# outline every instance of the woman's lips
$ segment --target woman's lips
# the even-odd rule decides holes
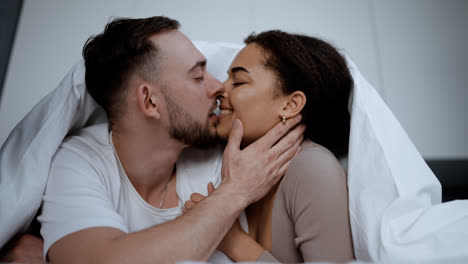
[[[230,109],[220,109],[220,113],[218,117],[218,119],[220,119],[231,114],[232,114],[232,110]]]

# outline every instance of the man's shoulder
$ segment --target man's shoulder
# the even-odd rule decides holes
[[[52,164],[53,166],[62,164],[66,162],[73,161],[73,164],[79,164],[78,160],[80,160],[91,165],[95,166],[100,164],[104,166],[109,163],[110,160],[113,160],[113,150],[110,142],[108,124],[99,124],[83,128],[72,133],[63,140],[54,157]]]
[[[103,154],[113,150],[111,144],[109,137],[109,129],[107,123],[102,123],[80,129],[74,132],[67,136],[61,144],[59,148],[71,149],[77,151],[82,151],[90,153]]]
[[[68,186],[72,187],[77,181],[91,183],[90,185],[101,183],[109,190],[118,190],[119,186],[119,171],[117,163],[109,137],[108,124],[98,124],[78,130],[74,132],[64,140],[53,157],[49,173],[48,185],[53,186],[48,189],[53,189],[54,185],[58,191],[64,186]]]

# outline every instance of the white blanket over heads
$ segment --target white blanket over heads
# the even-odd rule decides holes
[[[355,82],[350,108],[351,114],[351,129],[348,162],[348,177],[350,216],[356,259],[366,261],[398,260],[461,261],[468,261],[468,204],[466,200],[441,203],[441,186],[392,113],[374,89],[360,73],[352,61],[348,57],[348,63]],[[14,234],[27,228],[39,208],[46,183],[51,159],[62,140],[69,131],[100,122],[107,122],[102,109],[98,107],[86,91],[84,83],[84,63],[79,61],[71,70],[57,88],[38,103],[15,128],[2,147],[0,153],[0,245],[4,245]],[[196,42],[197,46],[208,59],[208,70],[217,78],[223,81],[227,76],[226,71],[235,55],[243,46],[235,44]]]
[[[61,142],[68,132],[85,126],[89,123],[106,122],[105,114],[86,91],[84,81],[84,65],[81,60],[69,72],[55,90],[50,93],[35,106],[12,131],[0,150],[0,246],[4,245],[15,233],[25,231],[33,219],[40,206],[46,183],[52,158]]]

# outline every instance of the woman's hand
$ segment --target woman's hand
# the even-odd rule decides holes
[[[237,219],[234,223],[223,239],[218,246],[218,249],[223,252],[233,260],[237,262],[246,261],[256,261],[265,249],[244,231],[240,224],[239,219]],[[191,200],[185,203],[185,212],[193,208],[197,204],[207,197],[199,193],[193,193],[190,197]],[[208,185],[208,197],[215,189],[211,181]]]
[[[199,193],[193,193],[190,197],[191,200],[185,202],[184,207],[185,207],[184,212],[184,213],[191,209],[197,204],[207,197]],[[215,190],[214,186],[212,182],[211,182],[207,185],[208,195],[209,196]]]

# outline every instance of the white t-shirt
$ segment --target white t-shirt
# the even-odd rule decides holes
[[[81,130],[76,134],[65,139],[55,155],[51,165],[49,177],[43,201],[42,213],[38,220],[42,223],[41,233],[44,238],[44,257],[53,243],[71,233],[91,227],[113,227],[128,233],[139,231],[174,219],[182,214],[184,202],[188,200],[193,191],[207,195],[207,184],[211,181],[217,187],[221,183],[222,149],[218,148],[209,150],[185,149],[176,164],[176,189],[179,199],[179,203],[177,207],[166,209],[159,209],[150,205],[140,196],[131,183],[121,165],[112,143],[112,138],[107,124],[99,124]]]

